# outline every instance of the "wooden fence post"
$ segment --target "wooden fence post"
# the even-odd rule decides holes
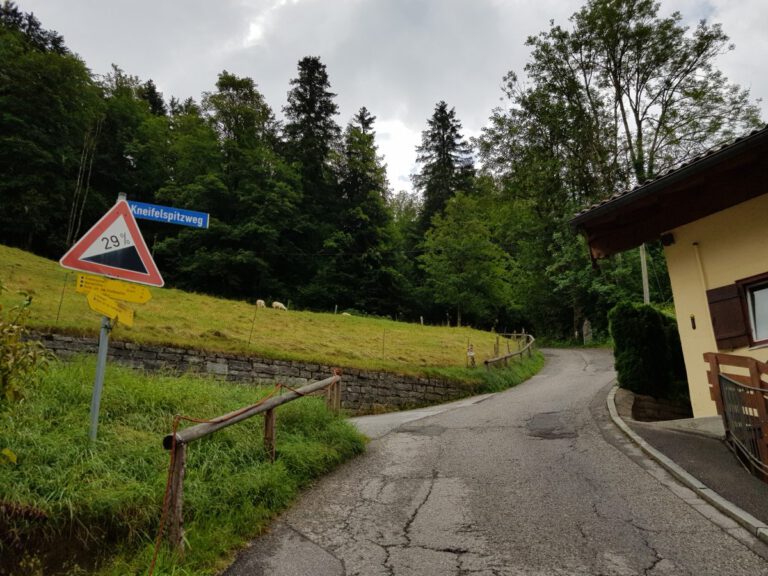
[[[762,381],[761,374],[757,360],[750,358],[749,366],[750,378],[750,386],[758,390],[751,393],[753,408],[757,414],[757,427],[760,431],[757,440],[759,457],[764,466],[768,466],[768,433],[766,433],[764,426],[768,419],[768,411],[766,408],[766,401],[764,393],[765,387]],[[761,472],[760,477],[766,480],[766,474]]]
[[[706,353],[703,355],[705,361],[709,363],[708,379],[709,381],[711,399],[715,402],[717,411],[723,418],[726,431],[728,433],[728,426],[724,408],[723,400],[721,394],[719,379],[720,370],[718,357],[716,353]]]
[[[264,414],[264,448],[271,462],[274,462],[276,457],[276,429],[275,425],[276,415],[275,409],[269,409]]]
[[[171,545],[182,558],[184,554],[184,537],[183,514],[183,486],[185,471],[186,447],[186,443],[178,443],[175,445],[172,475],[169,498],[170,509],[169,510],[169,539]]]
[[[335,398],[335,412],[338,414],[341,408],[341,380],[339,380],[334,384],[336,393]]]
[[[325,388],[326,406],[328,410],[333,411],[334,407],[333,390],[334,383]]]

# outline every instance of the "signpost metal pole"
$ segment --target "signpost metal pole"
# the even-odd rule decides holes
[[[101,320],[101,326],[99,340],[99,346],[97,356],[97,364],[90,411],[90,426],[89,437],[92,442],[96,440],[97,434],[101,395],[102,394],[108,349],[108,342],[111,325],[110,320],[107,316],[103,316]],[[118,194],[118,202],[126,200],[126,194],[122,192]]]
[[[101,396],[103,388],[104,377],[107,357],[109,333],[111,329],[110,319],[106,316],[102,317],[98,351],[96,373],[90,412],[90,428],[89,437],[91,441],[96,441],[100,404]]]

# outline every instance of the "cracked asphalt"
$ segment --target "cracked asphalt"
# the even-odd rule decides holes
[[[609,350],[545,350],[548,362],[540,374],[522,385],[478,402],[469,400],[415,420],[406,414],[358,419],[360,428],[376,431],[367,453],[318,482],[298,503],[274,523],[273,528],[243,551],[224,575],[335,576],[669,575],[768,575],[768,548],[678,483],[630,443],[609,421],[604,399],[615,376]]]

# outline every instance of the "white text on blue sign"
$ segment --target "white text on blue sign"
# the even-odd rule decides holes
[[[132,201],[128,201],[131,211],[135,218],[164,222],[172,224],[204,229],[208,227],[209,214],[206,213]]]

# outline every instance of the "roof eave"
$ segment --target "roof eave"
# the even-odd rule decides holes
[[[572,229],[576,231],[583,231],[585,225],[617,210],[654,194],[661,190],[728,160],[740,154],[746,149],[757,144],[762,140],[768,141],[768,129],[762,129],[739,140],[721,150],[709,154],[664,176],[640,186],[636,189],[579,214],[572,218],[569,223]]]

